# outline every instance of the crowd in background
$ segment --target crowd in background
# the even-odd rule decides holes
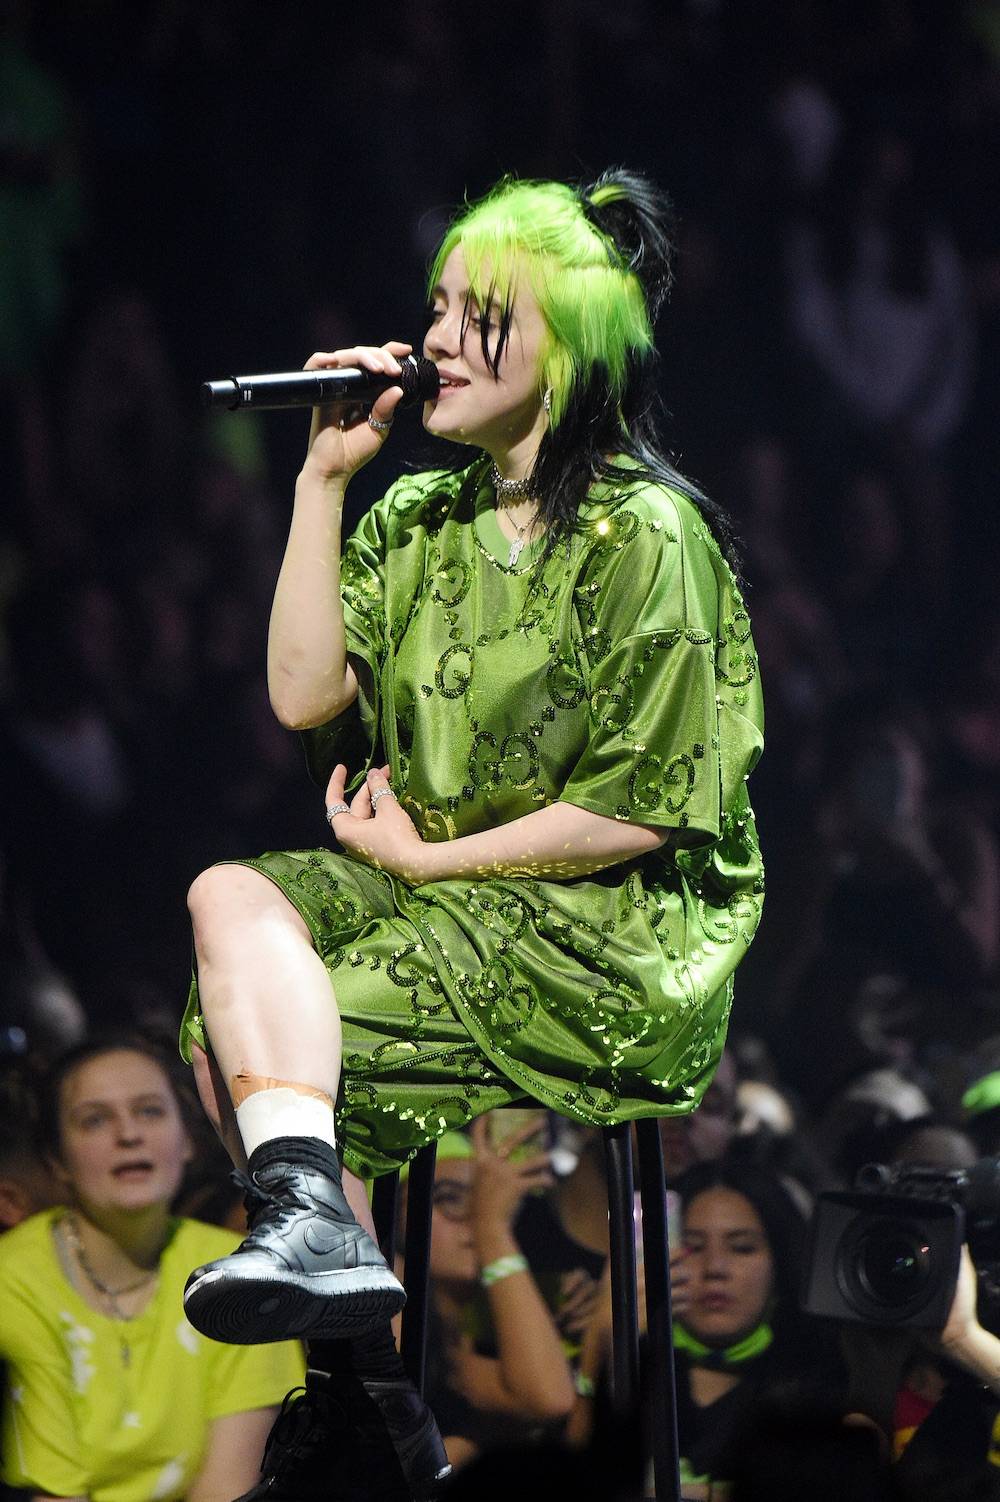
[[[962,1139],[964,1092],[1000,1059],[1000,631],[995,604],[1000,363],[999,14],[991,0],[941,6],[930,0],[770,0],[766,3],[512,0],[503,13],[428,0],[381,23],[317,2],[281,8],[154,0],[122,10],[110,0],[79,0],[68,8],[6,0],[0,33],[0,411],[5,496],[0,531],[0,1044],[9,1057],[45,1058],[97,1022],[171,1027],[181,1008],[190,949],[183,895],[191,878],[214,858],[320,844],[327,832],[296,741],[269,714],[262,669],[268,608],[305,429],[303,415],[202,415],[197,382],[241,371],[296,368],[313,349],[422,334],[424,260],[453,204],[503,173],[585,178],[614,161],[644,171],[674,194],[680,220],[677,286],[658,333],[665,423],[680,466],[730,511],[739,532],[766,697],[768,747],[751,786],[770,878],[764,925],[739,977],[721,1113],[708,1098],[692,1128],[674,1129],[673,1174],[739,1121],[805,1195],[850,1178],[896,1120],[931,1119],[937,1150],[962,1160],[991,1145]],[[418,424],[403,420],[384,454],[351,488],[355,518],[404,464],[427,462]]]

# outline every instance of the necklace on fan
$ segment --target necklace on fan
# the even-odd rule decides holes
[[[523,525],[518,524],[508,508],[507,499],[518,501],[532,498],[529,479],[517,480],[504,479],[495,463],[492,470],[492,478],[496,496],[502,510],[517,534],[514,539],[510,540],[508,562],[508,568],[515,568],[521,553],[527,544],[528,535],[537,521],[537,507],[534,515]]]
[[[112,1290],[96,1274],[86,1253],[75,1217],[66,1214],[61,1223],[67,1243],[87,1281],[105,1300],[112,1318],[121,1325],[126,1324],[130,1318],[118,1303],[118,1299],[128,1294],[135,1292],[153,1282],[158,1275],[158,1267],[131,1283]],[[122,1366],[129,1367],[131,1360],[131,1350],[124,1330],[119,1330],[119,1338]]]

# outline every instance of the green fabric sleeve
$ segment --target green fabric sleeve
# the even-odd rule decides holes
[[[690,629],[631,637],[617,646],[594,672],[591,700],[591,735],[585,751],[573,769],[561,794],[561,799],[594,812],[638,823],[698,832],[706,840],[718,838],[720,826],[720,766],[713,637]]]

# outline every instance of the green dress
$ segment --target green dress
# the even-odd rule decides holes
[[[494,1106],[525,1096],[589,1124],[690,1112],[702,1097],[723,1047],[735,968],[755,933],[762,902],[762,867],[746,782],[762,746],[762,705],[748,617],[731,573],[700,513],[683,494],[624,475],[619,488],[596,487],[581,508],[577,528],[547,558],[537,542],[509,568],[509,544],[499,529],[485,463],[460,473],[431,472],[403,478],[368,512],[343,550],[342,587],[349,651],[361,685],[356,703],[328,724],[304,734],[310,772],[322,787],[338,760],[347,765],[355,787],[369,766],[389,763],[394,791],[426,841],[453,839],[492,828],[561,800],[601,814],[670,831],[661,849],[586,877],[453,879],[416,886],[329,849],[268,854],[246,863],[274,880],[301,913],[328,968],[343,1022],[344,1062],[338,1117],[347,1166],[365,1175],[389,1171],[431,1139]],[[195,984],[181,1042],[204,1042]]]

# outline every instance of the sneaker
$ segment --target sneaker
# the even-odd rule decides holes
[[[407,1495],[415,1502],[434,1502],[452,1471],[437,1424],[431,1411],[408,1378],[381,1380],[362,1376],[358,1379],[366,1394],[378,1411],[407,1488]]]
[[[393,1427],[387,1425],[387,1406],[374,1401],[362,1381],[349,1373],[331,1373],[308,1370],[305,1386],[288,1393],[266,1443],[261,1481],[236,1502],[361,1502],[433,1502],[451,1471],[431,1415],[411,1387],[412,1402],[392,1413]],[[418,1434],[429,1436],[432,1429],[436,1442],[429,1445]],[[404,1440],[405,1464],[397,1442]],[[416,1430],[409,1421],[417,1419]]]
[[[235,1176],[246,1190],[250,1235],[228,1256],[195,1269],[187,1281],[183,1306],[190,1323],[207,1337],[230,1344],[259,1344],[294,1338],[338,1338],[358,1334],[398,1312],[406,1301],[404,1289],[387,1265],[373,1239],[357,1222],[344,1196],[336,1154],[326,1144],[311,1138],[279,1138],[265,1143],[250,1156],[249,1176]]]
[[[286,1397],[265,1446],[261,1480],[236,1502],[385,1502],[412,1502],[378,1413],[354,1376],[307,1371],[306,1386],[292,1390]]]
[[[418,1502],[429,1502],[438,1496],[452,1469],[433,1413],[408,1377],[396,1346],[390,1322],[386,1320],[362,1336],[339,1342],[311,1342],[309,1346],[309,1368],[315,1385],[325,1372],[335,1384],[345,1373],[354,1375],[364,1392],[384,1436],[388,1439],[408,1496]]]

